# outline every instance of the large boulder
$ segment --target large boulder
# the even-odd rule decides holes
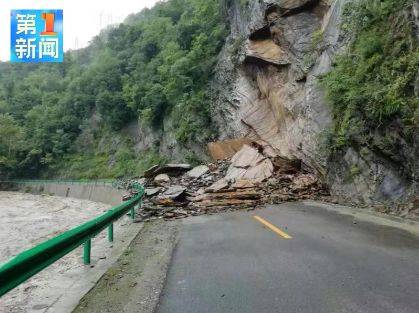
[[[242,149],[234,155],[231,160],[231,164],[228,170],[225,178],[228,180],[234,180],[245,179],[249,180],[262,181],[272,176],[274,169],[273,165],[270,159],[266,157],[261,153],[259,152],[257,148],[248,145],[244,145]]]

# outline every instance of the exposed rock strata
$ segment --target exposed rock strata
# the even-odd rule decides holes
[[[318,83],[319,76],[330,71],[333,56],[344,48],[348,40],[338,31],[344,6],[349,0],[289,0],[275,1],[264,0],[251,2],[247,7],[242,7],[237,0],[230,10],[231,33],[218,65],[214,88],[217,97],[213,107],[214,117],[221,131],[220,139],[240,137],[244,136],[270,146],[278,155],[291,159],[298,159],[302,161],[302,166],[320,174],[330,185],[332,193],[350,198],[350,200],[371,203],[375,201],[406,201],[409,195],[414,192],[415,184],[403,177],[394,162],[390,162],[373,151],[366,151],[354,146],[343,155],[330,160],[325,152],[325,135],[332,122],[330,112]],[[412,10],[417,22],[417,4]],[[353,178],[350,174],[353,168],[359,168]]]

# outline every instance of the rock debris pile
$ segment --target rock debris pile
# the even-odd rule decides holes
[[[173,219],[186,217],[192,215],[208,214],[239,209],[252,209],[263,204],[269,204],[306,199],[323,199],[328,196],[327,190],[315,175],[303,170],[299,161],[295,160],[288,160],[280,157],[262,145],[253,142],[245,145],[228,161],[223,160],[213,163],[192,168],[189,164],[167,164],[163,166],[154,166],[146,171],[143,177],[136,180],[145,187],[145,195],[142,207],[139,212],[140,221],[145,221],[157,218]],[[129,195],[123,198],[128,199]]]

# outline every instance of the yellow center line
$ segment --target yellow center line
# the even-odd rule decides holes
[[[280,236],[286,239],[291,239],[292,237],[274,225],[270,223],[262,218],[258,216],[253,216],[254,218],[265,226],[267,227],[274,232]]]

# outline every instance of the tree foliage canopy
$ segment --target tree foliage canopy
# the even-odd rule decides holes
[[[86,121],[98,115],[101,128],[117,132],[128,122],[139,118],[149,122],[153,128],[161,128],[164,117],[172,114],[176,117],[177,138],[182,142],[193,140],[200,130],[207,129],[211,123],[208,111],[208,84],[227,31],[220,0],[170,0],[165,2],[160,2],[154,7],[128,17],[124,23],[104,30],[84,49],[67,52],[62,64],[20,64],[0,63],[0,170],[7,175],[36,176],[41,171],[69,154]]]

